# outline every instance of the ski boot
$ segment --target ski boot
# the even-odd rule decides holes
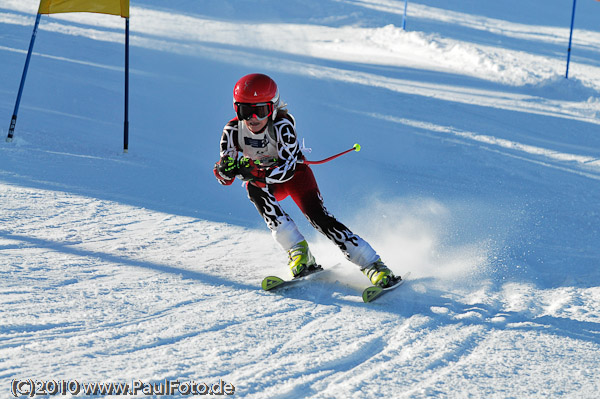
[[[304,240],[297,244],[288,251],[289,257],[289,267],[294,278],[298,278],[310,274],[316,270],[321,269],[321,266],[317,265],[314,257],[309,250],[306,240]]]
[[[378,286],[385,288],[389,287],[395,284],[401,278],[395,276],[391,270],[379,259],[377,261],[366,267],[361,270],[370,280],[373,285]]]

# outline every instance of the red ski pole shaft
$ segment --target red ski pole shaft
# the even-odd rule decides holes
[[[315,161],[304,160],[302,163],[309,165],[318,164],[322,164],[330,161],[350,152],[354,151],[358,152],[361,148],[361,147],[358,143],[353,145],[353,147],[349,149],[337,154],[324,159],[323,160]]]

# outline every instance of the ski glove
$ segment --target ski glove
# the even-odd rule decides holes
[[[235,178],[238,173],[238,166],[237,161],[233,158],[229,156],[223,156],[215,165],[213,171],[219,183],[223,185],[228,185],[232,184]]]
[[[242,180],[247,181],[259,187],[266,187],[266,180],[265,180],[267,172],[265,168],[260,167],[260,163],[251,159],[243,157],[238,162],[238,175]]]

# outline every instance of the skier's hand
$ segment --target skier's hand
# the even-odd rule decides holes
[[[223,156],[215,165],[213,171],[219,183],[224,185],[228,185],[232,184],[235,179],[235,177],[238,173],[238,167],[237,162],[234,158],[227,156]]]
[[[266,169],[261,167],[259,163],[258,163],[253,160],[243,157],[238,162],[238,175],[242,180],[250,182],[260,187],[265,187]]]

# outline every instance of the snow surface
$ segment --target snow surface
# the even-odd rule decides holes
[[[408,3],[407,31],[401,30],[404,0],[174,1],[131,1],[130,152],[122,154],[123,98],[123,19],[89,13],[42,16],[13,142],[0,145],[0,397],[9,397],[13,379],[66,380],[93,382],[227,381],[235,386],[235,397],[254,398],[595,398],[600,388],[600,189],[600,2],[578,1],[569,80],[564,78],[572,2],[415,0]],[[372,244],[397,274],[412,273],[405,286],[368,305],[358,297],[367,279],[306,222],[289,199],[283,204],[309,239],[313,252],[328,271],[319,279],[276,295],[259,290],[261,278],[269,274],[286,275],[286,255],[278,248],[239,183],[221,188],[211,175],[222,127],[232,115],[231,90],[238,77],[256,71],[273,75],[296,118],[311,159],[320,159],[360,143],[363,150],[313,168],[329,210]],[[0,105],[7,132],[37,8],[38,0],[1,0],[0,11]]]

